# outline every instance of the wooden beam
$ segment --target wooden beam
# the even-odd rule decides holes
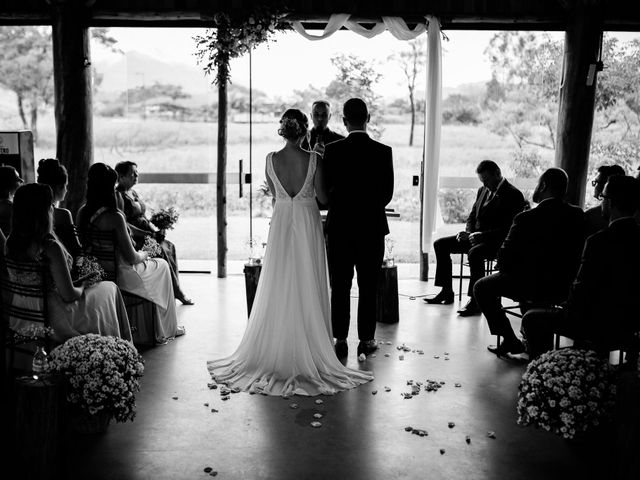
[[[91,69],[91,60],[89,42],[89,32],[86,20],[86,10],[82,1],[70,0],[57,0],[52,6],[53,27],[52,31],[53,51],[56,131],[57,135],[56,156],[67,167],[69,178],[68,194],[64,203],[74,216],[85,198],[88,169],[93,160],[93,128]]]
[[[568,23],[565,36],[564,53],[564,69],[561,82],[557,132],[557,145],[555,155],[555,164],[566,171],[569,177],[569,186],[566,200],[577,205],[583,206],[586,189],[589,155],[594,112],[597,77],[596,64],[601,43],[602,27],[601,15],[598,8],[581,2],[575,2],[572,9],[568,12]]]
[[[227,81],[219,82],[218,89],[218,128],[217,151],[217,174],[216,197],[217,223],[217,278],[226,278],[227,274],[226,270],[227,238],[226,203],[226,175],[227,153],[227,122],[228,118],[227,109]]]

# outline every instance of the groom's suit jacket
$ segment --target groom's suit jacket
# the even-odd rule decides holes
[[[385,210],[386,205],[391,201],[393,195],[394,181],[392,151],[390,147],[372,139],[364,132],[351,132],[347,138],[325,145],[324,163],[327,179],[329,195],[329,208],[326,224],[326,231],[329,236],[342,233],[359,236],[386,235],[389,231]]]

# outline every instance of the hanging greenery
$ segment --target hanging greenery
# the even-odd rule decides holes
[[[214,81],[216,85],[226,84],[230,79],[230,60],[242,56],[261,43],[272,41],[276,31],[290,29],[290,24],[284,20],[285,11],[264,5],[260,5],[253,11],[241,16],[224,13],[216,13],[214,17],[215,27],[207,30],[204,36],[194,36],[197,46],[196,57],[207,75],[215,74]]]

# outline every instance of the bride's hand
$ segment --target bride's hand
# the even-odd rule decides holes
[[[321,156],[323,156],[325,151],[325,147],[324,144],[318,143],[315,144],[313,151],[316,153]]]

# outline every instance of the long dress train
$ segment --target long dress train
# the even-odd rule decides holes
[[[267,172],[276,188],[276,198],[262,270],[255,298],[244,336],[236,351],[228,357],[208,362],[208,368],[215,381],[247,391],[272,395],[306,395],[331,394],[363,384],[373,379],[371,372],[346,368],[337,359],[332,342],[332,338],[326,253],[320,215],[316,201],[313,181],[316,168],[316,154],[311,154],[306,179],[300,191],[293,198],[288,194],[279,181],[273,167],[272,152],[267,156]]]

